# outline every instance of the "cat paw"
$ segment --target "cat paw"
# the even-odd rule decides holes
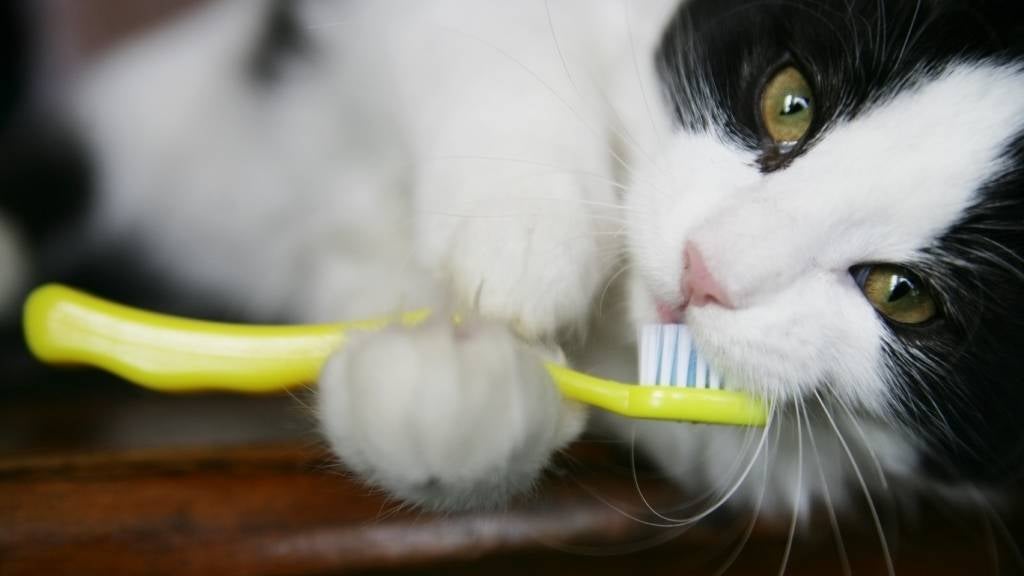
[[[564,329],[578,327],[589,318],[593,301],[609,272],[612,234],[599,228],[604,222],[594,217],[583,197],[582,187],[569,177],[548,184],[535,198],[523,197],[523,191],[511,190],[502,194],[479,216],[465,219],[454,234],[448,261],[454,287],[462,305],[476,309],[485,317],[506,321],[520,334],[532,340],[547,339]]]
[[[383,488],[397,498],[428,508],[447,510],[498,506],[517,494],[527,492],[537,480],[553,452],[574,439],[583,429],[586,413],[581,405],[562,398],[544,367],[539,354],[512,335],[505,326],[481,321],[467,321],[457,327],[445,322],[431,322],[415,328],[399,328],[358,336],[330,360],[321,375],[318,398],[319,419],[328,441],[345,466],[371,484]]]

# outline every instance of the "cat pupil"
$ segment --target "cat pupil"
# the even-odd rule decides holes
[[[785,96],[782,110],[780,111],[780,115],[787,116],[799,113],[809,108],[809,103],[808,99],[793,94],[789,94]]]
[[[889,298],[888,299],[889,302],[895,302],[901,299],[915,291],[913,284],[908,279],[900,277],[894,277],[892,281],[892,285]]]

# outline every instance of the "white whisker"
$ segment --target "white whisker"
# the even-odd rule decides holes
[[[572,114],[583,128],[598,138],[604,138],[604,134],[587,121],[581,112],[573,106],[547,82],[534,71],[510,54],[498,46],[480,37],[462,30],[441,26],[442,29],[475,41],[504,57],[532,78],[548,91],[555,100]],[[631,177],[635,172],[630,164],[609,146],[608,153]]]
[[[607,96],[588,73],[587,76],[593,86],[601,96],[608,110],[614,117],[615,122],[609,127],[612,133],[632,148],[639,157],[647,161],[655,169],[660,168],[653,159],[640,145],[628,129],[619,112],[609,100]],[[579,97],[583,96],[575,79],[569,68],[556,31],[551,13],[550,0],[545,0],[545,7],[549,30],[564,73],[572,88]]]
[[[875,451],[861,425],[851,409],[844,401],[840,400],[838,402],[840,406],[846,413],[858,434],[861,444],[866,450],[881,484],[883,490],[889,490],[889,484],[880,461]]]
[[[619,269],[615,272],[606,280],[603,288],[601,291],[598,301],[597,309],[599,314],[603,312],[607,294],[609,290],[620,276],[632,268],[631,264],[627,262],[619,267]]]
[[[768,481],[768,459],[766,456],[763,461],[761,484],[751,521],[748,523],[735,551],[731,553],[723,565],[715,572],[713,576],[723,576],[736,561],[749,541],[758,522],[763,503]]]
[[[880,518],[864,477],[849,446],[821,396],[818,392],[814,391],[815,396],[820,404],[846,455],[853,468],[856,477],[865,496],[881,546],[886,567],[887,575],[895,576],[895,569],[889,547]]]
[[[836,539],[836,545],[844,576],[851,576],[852,570],[841,532],[824,469],[810,422],[806,407],[801,401],[800,408],[807,423],[808,437],[815,457],[815,461],[822,487],[822,491],[831,528]]]
[[[794,503],[792,517],[789,528],[786,543],[780,568],[778,572],[779,576],[783,576],[785,572],[791,553],[795,538],[796,529],[799,518],[800,510],[800,505],[803,494],[803,446],[802,442],[803,432],[803,422],[801,417],[802,405],[802,400],[797,397],[795,414],[796,420],[797,454],[797,480],[794,492]]]
[[[775,406],[773,401],[769,407],[769,415],[755,452],[747,462],[737,480],[732,483],[721,495],[702,511],[688,516],[680,517],[671,517],[655,512],[658,516],[670,522],[672,526],[687,526],[695,524],[713,513],[723,506],[735,493],[747,478],[754,464],[761,455],[775,418]]]
[[[1012,553],[1016,571],[1024,574],[1024,554],[1010,529],[1006,525],[1002,518],[981,491],[973,486],[968,487],[968,493],[975,502],[986,512],[989,519],[1005,541]]]

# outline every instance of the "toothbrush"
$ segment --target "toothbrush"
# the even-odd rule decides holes
[[[104,300],[56,283],[37,288],[25,302],[23,322],[27,344],[37,358],[47,363],[88,365],[101,368],[143,387],[162,392],[224,391],[246,393],[273,393],[314,382],[327,358],[346,343],[351,333],[378,330],[395,323],[412,326],[427,319],[429,311],[412,312],[393,318],[320,325],[291,326],[241,325],[196,320],[144,311]],[[725,389],[722,381],[696,351],[684,325],[647,326],[640,330],[641,386],[601,379],[549,362],[546,367],[564,396],[629,417],[763,427],[768,417],[764,403],[746,393]]]

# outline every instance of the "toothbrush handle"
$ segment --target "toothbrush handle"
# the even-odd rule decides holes
[[[188,319],[139,310],[94,297],[60,285],[51,284],[38,289],[29,296],[24,309],[24,330],[29,349],[41,360],[57,364],[81,364],[99,367],[145,387],[164,392],[190,392],[200,390],[216,390],[252,393],[269,393],[314,382],[321,367],[331,353],[343,344],[349,330],[376,330],[387,324],[387,320],[311,326],[246,326]],[[426,312],[404,316],[403,321],[416,321],[425,318]]]

